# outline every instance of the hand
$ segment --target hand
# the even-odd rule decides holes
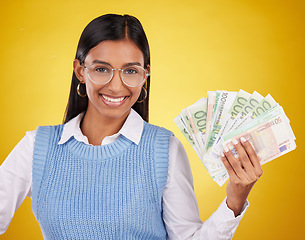
[[[234,139],[232,142],[237,152],[239,157],[235,158],[231,151],[230,151],[226,145],[224,148],[224,152],[221,156],[221,159],[228,172],[229,176],[229,181],[227,187],[227,204],[230,209],[235,213],[235,217],[239,215],[250,191],[263,172],[260,163],[259,158],[256,153],[251,144],[243,138],[241,138],[241,143]]]

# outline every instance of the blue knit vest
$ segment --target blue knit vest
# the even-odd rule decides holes
[[[126,239],[166,239],[166,232],[162,216],[162,194],[167,181],[168,169],[168,162],[169,140],[172,133],[165,129],[149,124],[145,122],[141,139],[139,145],[137,145],[122,135],[112,144],[97,146],[91,146],[78,141],[73,136],[65,144],[58,144],[61,137],[64,125],[38,127],[34,145],[33,164],[32,206],[34,214],[40,225],[44,238],[60,240],[69,239],[113,239],[117,240]]]

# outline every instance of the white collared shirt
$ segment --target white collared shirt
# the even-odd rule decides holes
[[[247,200],[240,215],[235,218],[234,213],[226,206],[226,199],[222,202],[217,210],[212,214],[210,218],[203,223],[200,218],[197,201],[194,191],[192,174],[189,162],[184,148],[180,142],[175,136],[170,137],[169,152],[169,165],[167,182],[162,196],[163,218],[169,239],[191,239],[218,240],[232,239],[235,231],[249,204]],[[32,167],[34,143],[37,130],[27,132],[27,133],[15,147],[0,167],[0,234],[4,233],[8,227],[15,212],[24,200],[26,196],[32,197]],[[120,131],[114,135],[105,137],[102,142],[102,145],[112,143],[122,134],[137,145],[140,141],[142,134],[144,122],[138,113],[132,109]],[[72,137],[81,142],[89,144],[87,137],[82,134],[80,127],[80,123],[83,117],[83,112],[65,124],[61,138],[58,144],[63,144]]]

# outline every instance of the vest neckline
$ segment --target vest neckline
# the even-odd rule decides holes
[[[68,140],[67,145],[73,154],[74,154],[79,157],[90,160],[103,160],[112,158],[118,155],[126,150],[133,142],[122,135],[120,135],[118,139],[111,143],[110,144],[102,145],[95,146],[86,144],[77,140],[73,137],[72,136],[70,140]]]

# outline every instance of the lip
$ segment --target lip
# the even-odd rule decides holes
[[[129,97],[130,96],[113,96],[105,94],[101,94],[100,92],[99,96],[105,105],[106,105],[110,107],[119,107],[125,103]],[[121,101],[117,102],[112,102],[107,100],[106,98],[118,99],[123,98],[125,98]]]

